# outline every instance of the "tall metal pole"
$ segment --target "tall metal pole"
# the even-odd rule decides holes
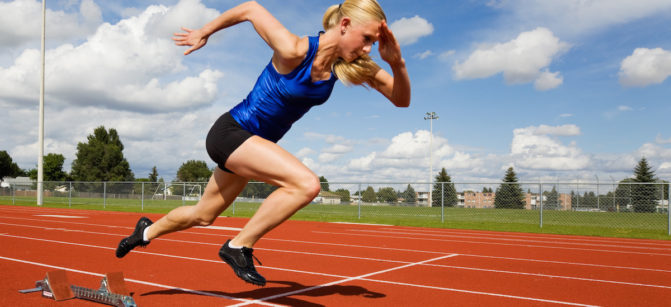
[[[432,205],[432,190],[433,172],[432,168],[433,164],[432,159],[433,154],[432,145],[433,134],[432,129],[432,121],[439,118],[435,112],[427,112],[425,117],[424,118],[425,120],[429,120],[430,122],[430,161],[429,183],[428,202],[430,208]]]
[[[599,179],[597,175],[595,173],[595,175],[597,182],[597,188],[596,186],[597,194],[597,209],[600,209],[600,205],[599,188]]]
[[[40,89],[39,114],[38,143],[39,151],[38,158],[37,197],[37,205],[39,206],[43,205],[43,167],[44,145],[44,103],[45,81],[44,83],[45,75],[45,50],[46,8],[45,4],[46,0],[42,0],[42,22],[41,45],[41,66]]]

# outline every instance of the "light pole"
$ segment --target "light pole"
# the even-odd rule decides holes
[[[430,146],[429,150],[430,154],[430,160],[429,185],[428,202],[430,208],[432,205],[432,178],[433,174],[432,165],[432,140],[433,136],[432,127],[432,121],[439,118],[435,112],[428,112],[424,115],[427,115],[423,118],[430,121]]]
[[[38,157],[37,196],[37,205],[40,206],[43,204],[43,167],[44,145],[44,98],[45,86],[44,82],[45,68],[45,43],[46,15],[46,6],[45,4],[46,0],[42,0],[42,22],[41,45],[41,65],[40,88],[39,113],[38,144],[39,149],[38,152]]]
[[[597,175],[595,173],[595,175],[597,182],[597,187],[596,185],[597,191],[597,209],[600,209],[600,205],[599,188],[599,179]]]

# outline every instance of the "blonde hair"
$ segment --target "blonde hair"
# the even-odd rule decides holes
[[[345,0],[341,5],[333,5],[326,10],[323,19],[323,26],[325,30],[329,29],[340,24],[341,17],[350,17],[354,22],[363,23],[373,20],[381,21],[387,19],[379,3],[375,0]],[[351,62],[347,62],[341,58],[337,59],[332,66],[332,70],[341,81],[346,85],[365,85],[364,83],[373,79],[374,75],[380,68],[367,53],[363,55]]]

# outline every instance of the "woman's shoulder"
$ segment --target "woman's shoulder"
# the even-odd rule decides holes
[[[275,52],[273,56],[273,63],[276,67],[277,71],[282,74],[286,74],[292,71],[302,63],[310,49],[310,38],[307,36],[297,38],[295,47],[294,52],[288,53],[284,53],[280,55],[278,52]]]

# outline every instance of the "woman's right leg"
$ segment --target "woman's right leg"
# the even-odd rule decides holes
[[[169,233],[187,229],[194,226],[207,226],[214,222],[219,215],[232,203],[245,186],[248,180],[240,176],[226,172],[216,167],[214,172],[207,185],[200,201],[195,206],[184,206],[176,208],[150,226],[147,232],[147,238],[150,240]]]

